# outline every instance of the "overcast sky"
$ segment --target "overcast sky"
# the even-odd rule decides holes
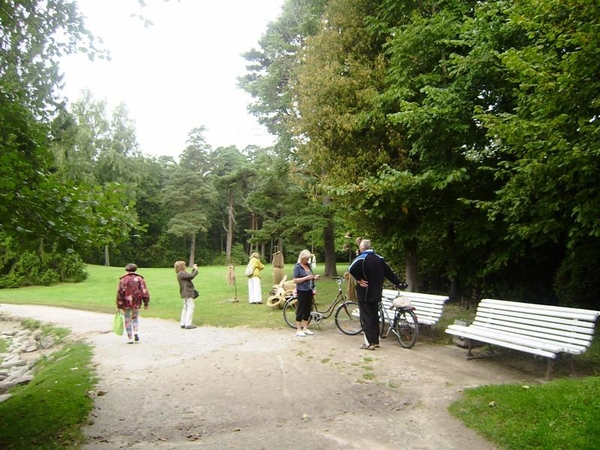
[[[241,151],[248,145],[266,146],[273,143],[273,138],[245,111],[251,99],[245,92],[237,88],[237,78],[245,73],[245,60],[239,55],[255,46],[266,30],[267,24],[279,17],[284,0],[146,0],[147,6],[141,9],[137,0],[77,0],[79,8],[86,17],[87,28],[104,41],[104,46],[110,51],[112,60],[90,62],[85,55],[70,56],[60,64],[65,76],[65,94],[73,101],[81,97],[82,89],[87,88],[91,90],[96,100],[108,100],[108,114],[120,102],[126,103],[130,118],[135,121],[140,148],[146,155],[165,155],[178,156],[185,147],[188,133],[195,127],[203,126],[207,127],[206,140],[213,147],[236,145]],[[130,14],[142,13],[153,25],[145,28],[140,19]]]

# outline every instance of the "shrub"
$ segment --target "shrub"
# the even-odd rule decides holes
[[[56,284],[60,281],[59,276],[54,270],[49,270],[49,269],[42,272],[41,273],[39,277],[39,284],[42,285],[47,286],[51,285]]]
[[[62,282],[81,282],[87,278],[87,274],[84,263],[77,254],[61,253],[58,252],[46,253],[40,257],[36,254],[30,251],[26,251],[17,256],[9,271],[5,274],[0,276],[0,288],[13,288],[36,285],[50,285]]]
[[[594,239],[583,245],[576,248],[566,256],[556,274],[554,282],[554,288],[560,300],[561,305],[567,306],[584,307],[593,309],[597,309],[600,304],[600,283],[598,267],[600,267],[600,240]]]

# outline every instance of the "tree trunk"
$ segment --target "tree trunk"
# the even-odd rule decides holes
[[[448,259],[448,275],[450,279],[450,287],[449,300],[452,302],[456,301],[459,297],[460,293],[460,285],[458,275],[457,267],[458,265],[455,260],[455,256],[457,253],[455,250],[455,228],[453,224],[449,224],[448,231],[448,244],[447,246],[449,258]]]
[[[325,266],[324,275],[328,277],[336,277],[338,276],[336,264],[335,239],[333,219],[330,216],[324,229],[324,244],[325,262]]]
[[[195,252],[196,240],[196,236],[195,234],[191,236],[190,251],[190,256],[188,266],[191,267],[195,262]]]
[[[231,259],[233,240],[234,213],[233,202],[233,190],[230,190],[229,194],[228,217],[227,235],[226,244],[226,260],[227,264],[231,264]]]
[[[106,266],[110,266],[109,245],[105,245],[104,250],[104,265]]]
[[[418,244],[416,239],[410,239],[405,243],[406,259],[406,282],[408,285],[408,290],[412,292],[418,292],[419,286],[418,275]]]
[[[257,219],[256,215],[252,210],[250,219],[251,221],[250,226],[250,230],[254,231],[258,229],[257,223]],[[248,255],[251,255],[253,252],[255,247],[253,246],[256,244],[248,243]]]

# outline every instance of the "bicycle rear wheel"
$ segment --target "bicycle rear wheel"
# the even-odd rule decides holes
[[[335,316],[335,324],[341,332],[347,335],[358,335],[362,330],[362,324],[361,326],[358,304],[359,303],[348,301],[343,303],[336,309]]]
[[[286,323],[292,328],[296,329],[296,306],[298,301],[296,297],[292,297],[285,301],[283,308],[283,317]]]
[[[394,329],[396,335],[401,346],[408,349],[414,346],[418,337],[418,322],[417,317],[413,311],[409,309],[404,309],[397,311]]]

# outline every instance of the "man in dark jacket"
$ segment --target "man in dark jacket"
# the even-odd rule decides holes
[[[381,301],[384,279],[388,279],[392,283],[397,286],[402,284],[398,276],[385,261],[383,257],[375,253],[372,248],[371,241],[367,239],[363,239],[359,245],[359,254],[352,262],[348,270],[351,275],[357,280],[356,288],[361,322],[366,341],[360,348],[367,350],[373,350],[379,346],[379,320],[378,316],[379,302]]]

